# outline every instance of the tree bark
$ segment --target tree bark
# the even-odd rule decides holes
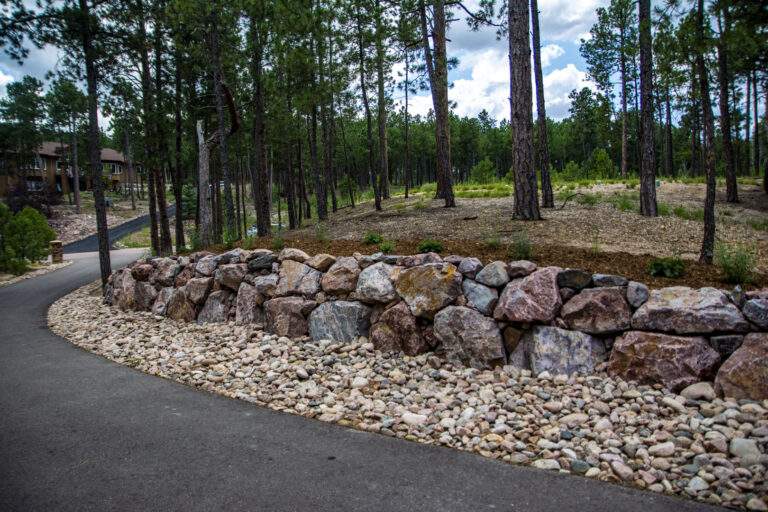
[[[107,281],[111,273],[111,265],[109,247],[108,229],[102,177],[102,169],[100,151],[100,135],[98,123],[98,83],[96,50],[94,46],[94,35],[91,29],[90,9],[87,0],[79,0],[79,8],[86,20],[80,33],[85,64],[88,99],[88,145],[90,166],[96,214],[99,255],[102,290],[106,287]]]
[[[140,67],[143,115],[144,121],[144,168],[146,169],[147,195],[149,206],[151,250],[153,254],[160,254],[160,243],[157,218],[157,207],[153,169],[155,165],[156,156],[153,152],[153,144],[157,138],[153,131],[156,126],[152,119],[153,105],[153,98],[149,59],[149,53],[146,29],[146,20],[142,18],[139,22],[140,58]],[[139,1],[139,9],[143,10],[143,3]]]
[[[699,77],[700,95],[703,118],[704,141],[706,176],[706,195],[704,209],[704,233],[699,260],[703,264],[712,264],[714,252],[715,234],[715,191],[716,187],[714,133],[714,124],[709,93],[709,79],[703,52],[704,34],[704,0],[698,0],[697,15],[697,37],[699,45],[696,55],[696,60]]]
[[[639,0],[639,16],[640,70],[641,105],[642,128],[641,132],[642,142],[642,155],[640,164],[640,211],[643,216],[654,217],[658,215],[657,210],[655,179],[655,157],[653,103],[653,85],[652,68],[653,64],[652,47],[651,22],[650,0]]]
[[[405,62],[404,91],[405,95],[404,100],[404,137],[405,141],[404,162],[405,199],[408,199],[409,195],[409,191],[412,183],[412,172],[410,160],[409,114],[409,56],[407,48],[404,53]]]
[[[718,16],[718,23],[720,34],[717,46],[719,94],[720,125],[722,134],[722,140],[725,163],[726,198],[727,202],[734,203],[739,203],[734,152],[731,136],[731,118],[729,96],[729,81],[728,60],[726,47],[729,29],[728,3],[722,5],[722,19]]]
[[[156,123],[157,147],[159,155],[168,155],[167,141],[165,136],[164,115],[164,105],[162,81],[162,36],[161,31],[156,20],[154,34],[155,56],[155,106],[157,113],[154,117]],[[155,180],[157,205],[158,207],[160,234],[160,248],[159,255],[166,256],[173,253],[166,197],[165,175],[162,162],[158,155],[154,168],[156,176]]]
[[[384,63],[385,57],[384,44],[384,30],[382,20],[382,10],[380,0],[376,0],[375,6],[376,12],[375,24],[376,26],[376,53],[377,81],[378,145],[379,167],[379,187],[383,199],[390,198],[389,187],[388,162],[387,121]]]
[[[368,151],[367,168],[369,180],[374,193],[374,204],[377,211],[382,210],[381,201],[381,194],[378,185],[378,181],[374,175],[374,166],[372,124],[372,119],[367,91],[364,48],[361,15],[359,11],[357,13],[357,30],[358,46],[359,72],[361,92],[366,121],[366,131]]]
[[[78,148],[77,135],[76,120],[73,115],[71,122],[71,135],[72,143],[71,141],[72,160],[73,170],[72,168],[73,178],[74,197],[76,213],[80,214],[81,210],[80,183],[80,174],[78,156]]]
[[[538,131],[538,163],[540,170],[540,175],[542,194],[542,205],[545,209],[554,207],[554,199],[549,171],[550,167],[547,126],[542,68],[541,61],[541,51],[538,0],[530,0],[530,4],[532,23],[533,51],[534,70],[536,89],[537,123]]]
[[[183,196],[182,191],[183,185],[182,162],[182,127],[181,104],[182,93],[181,92],[181,58],[179,49],[177,47],[175,57],[174,104],[175,138],[175,161],[173,179],[173,188],[175,204],[175,230],[176,252],[179,253],[183,251],[186,246],[184,231],[183,204]]]
[[[127,170],[127,175],[129,180],[130,192],[130,196],[133,210],[136,209],[134,192],[133,187],[133,180],[134,172],[132,153],[132,149],[128,130],[124,128],[123,135],[123,141]]]
[[[215,5],[212,10],[211,31],[211,43],[215,98],[217,119],[219,125],[218,129],[220,133],[218,142],[220,154],[220,166],[224,184],[224,201],[226,229],[230,237],[236,232],[236,224],[231,186],[232,182],[231,171],[228,159],[228,151],[227,136],[225,132],[224,96],[223,87],[223,75],[222,71],[217,12],[218,6]]]
[[[528,27],[529,19],[529,9],[528,0],[510,0],[508,10],[510,80],[510,98],[512,138],[512,166],[514,170],[515,188],[515,202],[514,207],[515,217],[524,220],[540,220],[540,216],[536,175],[533,166],[532,123],[531,54]]]
[[[753,148],[754,175],[760,176],[760,147],[759,124],[759,112],[758,107],[759,101],[757,72],[753,70],[752,74],[753,96],[754,141]]]
[[[264,45],[256,16],[252,16],[250,21],[251,25],[251,36],[254,48],[251,58],[251,68],[253,84],[253,121],[251,131],[251,138],[253,146],[253,158],[251,169],[252,196],[256,215],[257,234],[261,237],[270,236],[271,232],[269,180],[266,162],[266,151],[265,96],[263,78],[263,57]]]
[[[626,57],[624,49],[626,44],[623,25],[620,31],[620,43],[621,47],[620,56],[620,66],[621,98],[622,119],[621,128],[621,155],[620,170],[622,178],[628,176],[628,139],[627,116],[627,70]]]
[[[667,84],[665,95],[665,137],[666,141],[665,146],[665,165],[668,175],[672,176],[676,176],[676,171],[674,167],[673,154],[672,122],[671,113],[671,101],[669,87]]]

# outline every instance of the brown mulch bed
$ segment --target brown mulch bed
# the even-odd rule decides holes
[[[535,245],[531,259],[541,266],[559,266],[565,268],[580,268],[595,273],[617,274],[646,284],[653,289],[671,286],[682,286],[699,287],[710,286],[729,290],[733,286],[724,282],[719,269],[692,261],[685,261],[687,271],[683,277],[675,279],[650,276],[647,271],[648,265],[655,257],[650,255],[638,255],[621,252],[605,252],[595,253],[589,249],[541,245]],[[319,253],[328,253],[339,256],[351,255],[355,252],[370,254],[377,251],[376,246],[349,240],[338,240],[322,241],[306,238],[285,239],[286,246],[299,248],[311,255]],[[496,260],[510,260],[506,248],[491,249],[484,242],[451,240],[443,242],[444,248],[443,255],[453,254],[477,257],[485,263]],[[404,240],[397,240],[395,252],[399,254],[418,254],[418,241]],[[758,274],[755,282],[745,288],[751,289],[768,286],[768,275]],[[272,239],[256,239],[252,248],[272,248]],[[218,252],[225,249],[217,248]]]

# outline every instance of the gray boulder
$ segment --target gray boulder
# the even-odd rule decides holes
[[[436,314],[434,320],[434,334],[442,343],[446,356],[450,360],[478,368],[489,368],[503,365],[505,361],[505,355],[501,333],[495,321],[470,308],[459,306],[448,306]]]
[[[290,259],[286,259],[281,264],[279,276],[279,280],[275,294],[279,296],[292,295],[301,295],[307,297],[313,297],[320,289],[320,280],[323,274],[303,263]]]
[[[185,286],[186,292],[186,297],[194,304],[198,305],[204,303],[213,285],[213,278],[209,277],[204,277],[200,278],[193,278],[189,280]]]
[[[261,307],[265,298],[257,291],[256,287],[244,282],[240,284],[237,294],[235,306],[235,322],[239,324],[264,323],[264,313]]]
[[[768,299],[755,298],[746,301],[742,309],[744,316],[751,322],[761,329],[768,329]]]
[[[572,331],[550,326],[535,326],[522,337],[518,350],[522,347],[525,353],[523,357],[528,366],[535,375],[547,370],[552,374],[565,374],[570,375],[574,373],[591,374],[597,365],[605,359],[605,347],[602,341],[588,334],[577,331]]]
[[[592,274],[580,269],[573,269],[569,268],[560,271],[557,276],[557,285],[560,287],[570,288],[578,291],[589,286],[592,282]]]
[[[309,316],[309,333],[313,340],[331,340],[341,342],[350,342],[361,336],[367,336],[369,331],[371,308],[357,301],[333,301],[321,304],[312,311]]]
[[[248,269],[247,264],[237,263],[225,264],[219,266],[215,273],[215,281],[221,285],[234,291],[238,289],[246,274]]]
[[[501,287],[508,283],[510,279],[507,270],[507,264],[502,261],[493,261],[484,267],[475,277],[475,281],[490,287]]]
[[[482,263],[479,259],[471,257],[467,257],[462,260],[458,267],[459,272],[465,276],[474,279],[477,273],[481,271],[483,267]]]
[[[357,283],[361,270],[355,257],[339,257],[322,277],[321,284],[323,291],[332,294],[350,293],[356,289]]]
[[[698,289],[676,286],[651,291],[649,299],[635,313],[632,319],[632,328],[640,330],[670,332],[682,334],[691,334],[717,332],[744,332],[750,329],[749,324],[738,309],[721,290],[707,287]]]
[[[258,255],[252,259],[248,263],[248,270],[251,272],[256,272],[264,270],[271,271],[273,262],[274,264],[277,260],[277,257],[272,253]]]
[[[462,291],[468,302],[470,307],[472,307],[485,315],[491,315],[498,300],[499,295],[497,290],[479,283],[471,279],[467,278],[462,281]]]
[[[294,337],[305,336],[308,332],[308,325],[306,317],[318,304],[314,301],[307,300],[301,297],[280,297],[269,300],[264,303],[264,308],[266,316],[268,330],[280,336]]]
[[[511,261],[507,266],[507,271],[510,279],[515,279],[520,277],[524,277],[532,273],[537,269],[537,265],[531,261],[525,260],[517,260],[515,261]]]
[[[601,274],[597,273],[592,275],[592,282],[595,287],[617,287],[626,286],[628,283],[628,279],[622,276],[606,274]]]
[[[570,329],[581,331],[592,334],[605,334],[625,330],[630,327],[631,311],[625,299],[625,294],[622,288],[615,287],[591,288],[585,289],[568,301],[561,310],[561,316]]]
[[[360,300],[364,302],[375,303],[389,303],[397,297],[391,277],[394,267],[383,262],[379,262],[369,266],[362,270],[358,277],[355,293]]]
[[[626,295],[627,300],[633,308],[638,308],[644,304],[649,298],[649,289],[645,284],[634,281],[630,281],[627,286]]]
[[[211,293],[200,311],[197,318],[197,323],[209,323],[226,322],[229,318],[229,314],[231,309],[233,296],[231,292],[224,290],[219,290]]]
[[[164,316],[166,313],[168,301],[173,293],[174,289],[173,287],[164,287],[159,291],[150,311],[154,314],[160,316]]]

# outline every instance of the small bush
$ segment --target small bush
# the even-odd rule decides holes
[[[692,220],[703,221],[704,217],[704,210],[700,208],[689,209],[684,206],[677,206],[673,208],[673,214],[678,217],[687,220]]]
[[[486,247],[490,249],[495,250],[500,248],[502,244],[500,237],[498,235],[494,235],[486,240],[485,243]]]
[[[393,209],[398,212],[401,213],[406,209],[406,203],[404,202],[398,202],[393,205]]]
[[[251,250],[254,248],[256,240],[255,237],[251,236],[246,236],[246,237],[242,239],[241,246],[242,249],[247,250]]]
[[[444,248],[442,243],[439,241],[430,239],[426,239],[421,241],[418,245],[418,249],[419,253],[423,253],[432,252],[438,253],[442,252]]]
[[[384,240],[381,234],[374,232],[367,232],[363,238],[363,243],[367,245],[375,245],[380,243]]]
[[[623,211],[635,211],[639,209],[639,207],[632,196],[628,194],[619,194],[610,199],[612,203],[618,210]]]
[[[522,231],[512,234],[512,241],[507,250],[508,257],[513,260],[526,260],[531,258],[532,254],[532,245],[526,233]]]
[[[678,256],[671,256],[673,257],[656,258],[650,262],[648,269],[649,275],[657,277],[678,278],[683,276],[685,272],[685,265],[682,259]]]
[[[754,276],[754,270],[757,259],[757,251],[753,248],[738,244],[734,244],[718,243],[715,248],[715,264],[720,267],[723,272],[726,282],[733,284],[745,284],[751,282]]]
[[[197,202],[197,188],[195,184],[185,183],[182,187],[182,211],[183,219],[188,220],[194,219]]]
[[[755,219],[751,219],[746,222],[751,228],[760,231],[768,231],[768,219],[761,220]]]
[[[188,243],[191,250],[194,251],[201,249],[202,245],[199,233],[197,229],[192,229],[187,238]]]
[[[579,204],[591,207],[599,203],[601,196],[598,194],[589,193],[580,194],[577,198],[577,201]]]
[[[285,242],[283,238],[279,233],[272,238],[271,245],[271,249],[274,251],[279,251],[285,248]]]
[[[51,229],[43,215],[37,209],[27,206],[14,215],[6,205],[0,203],[0,269],[17,274],[23,273],[27,268],[28,264],[41,260],[49,254],[49,242],[55,238],[55,232]]]
[[[223,244],[227,249],[231,249],[234,247],[235,243],[238,239],[237,231],[231,231],[225,228],[222,237]]]
[[[666,203],[662,202],[658,202],[657,205],[657,211],[658,215],[663,216],[670,216],[672,213],[672,209],[670,205]]]
[[[324,224],[318,223],[315,226],[315,236],[316,240],[320,242],[323,246],[328,247],[330,243],[330,236],[329,232],[327,228]]]
[[[379,251],[385,254],[389,254],[393,252],[395,249],[395,243],[391,241],[384,240],[378,244],[378,247]]]
[[[419,197],[419,199],[413,204],[413,208],[416,209],[421,210],[419,209],[424,209],[428,206],[425,200],[421,197]]]

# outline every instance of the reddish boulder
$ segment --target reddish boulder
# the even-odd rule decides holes
[[[239,287],[245,276],[248,270],[247,264],[239,263],[235,263],[233,264],[227,264],[219,266],[215,273],[215,281],[222,286],[230,289],[236,291]]]
[[[317,303],[300,297],[281,297],[269,300],[264,303],[264,308],[266,316],[268,330],[280,336],[295,337],[304,336],[308,334],[308,323],[306,318],[309,313],[316,307]]]
[[[494,311],[494,319],[527,323],[534,322],[551,322],[560,310],[562,303],[557,283],[557,277],[561,270],[557,267],[544,267],[523,278],[515,280],[507,284],[501,295]]]
[[[277,286],[276,295],[280,296],[291,295],[302,295],[308,297],[314,296],[320,289],[320,285],[321,273],[305,264],[291,259],[286,259],[282,261],[279,274],[279,281]]]
[[[147,281],[149,278],[154,268],[151,264],[145,263],[134,265],[131,269],[131,274],[134,279],[138,281]]]
[[[370,339],[376,349],[383,351],[401,351],[408,355],[412,356],[429,351],[430,347],[414,317],[405,302],[400,302],[380,313],[376,323],[371,326],[370,333]]]
[[[243,282],[239,286],[236,298],[235,309],[235,321],[239,324],[263,323],[264,319],[264,314],[261,305],[264,301],[264,298],[253,285]]]
[[[167,317],[178,321],[190,322],[195,320],[196,313],[195,309],[195,305],[187,296],[185,287],[174,289],[166,306],[166,311],[165,313]]]
[[[486,368],[499,366],[505,364],[506,358],[501,333],[495,321],[470,308],[459,306],[450,306],[443,309],[436,314],[434,320],[434,333],[441,342],[448,359],[477,368]]]
[[[194,304],[198,305],[204,303],[213,285],[213,278],[207,277],[203,277],[199,278],[193,278],[189,280],[185,286],[186,292],[186,297]]]
[[[750,333],[744,339],[741,345],[723,364],[718,371],[715,381],[715,390],[722,396],[744,399],[763,400],[768,399],[768,333]]]
[[[583,290],[568,301],[562,308],[561,316],[570,329],[576,330],[592,334],[602,334],[626,330],[630,327],[631,312],[624,295],[624,289],[615,287],[589,288]]]
[[[630,331],[615,339],[609,360],[608,371],[611,375],[648,384],[659,383],[676,392],[694,383],[711,379],[714,375],[720,360],[719,354],[711,348],[703,337],[686,337],[638,331]]]
[[[455,266],[449,263],[432,263],[406,269],[400,272],[395,287],[397,293],[408,305],[412,313],[418,317],[433,318],[438,311],[449,304],[453,303],[461,293],[462,275]]]
[[[321,284],[323,291],[330,294],[336,294],[349,293],[355,290],[357,285],[358,277],[361,271],[356,259],[353,257],[339,257],[336,261],[327,271],[325,275],[322,277]]]

